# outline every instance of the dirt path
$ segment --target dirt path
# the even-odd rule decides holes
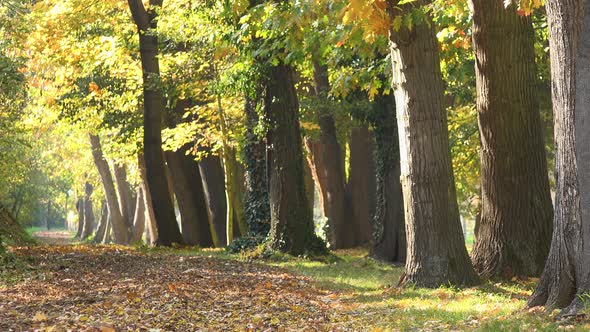
[[[199,255],[185,256],[161,253],[143,253],[128,248],[85,246],[46,246],[13,249],[17,255],[31,260],[31,270],[27,278],[15,284],[0,286],[0,331],[44,330],[49,331],[152,331],[305,330],[337,330],[346,319],[334,310],[336,295],[316,288],[307,278],[292,275],[283,270],[257,264],[233,261]]]
[[[34,238],[35,238],[40,242],[45,244],[54,245],[66,245],[75,242],[73,233],[68,231],[59,230],[53,231],[39,231],[32,234]]]

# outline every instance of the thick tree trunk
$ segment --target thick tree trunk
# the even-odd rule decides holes
[[[561,314],[572,315],[584,308],[584,298],[590,290],[590,148],[590,90],[587,85],[590,80],[590,0],[547,0],[546,5],[549,27],[549,37],[551,53],[552,95],[554,118],[554,135],[556,146],[556,186],[554,228],[549,256],[539,283],[529,302],[530,306],[544,305],[550,308],[559,307],[567,307]]]
[[[141,0],[128,0],[133,19],[138,28],[140,54],[143,73],[144,121],[144,148],[143,152],[145,164],[147,184],[151,197],[155,220],[158,230],[158,243],[164,246],[169,246],[175,243],[182,243],[182,237],[176,220],[173,203],[166,175],[161,136],[163,114],[165,104],[160,82],[160,72],[158,56],[158,38],[155,32],[157,28],[157,14],[162,2],[155,0],[150,1],[150,8],[146,9]]]
[[[371,255],[376,258],[392,262],[406,262],[406,234],[405,230],[403,198],[400,180],[400,156],[398,130],[396,124],[395,101],[392,95],[378,97],[373,104],[373,125],[375,133],[375,140],[376,146],[374,159],[376,166],[376,202],[373,220],[373,233]]]
[[[95,234],[95,236],[93,240],[93,243],[101,243],[103,242],[108,225],[108,209],[107,205],[106,200],[103,200],[101,204],[101,214],[97,230]]]
[[[131,187],[127,180],[127,173],[125,165],[119,165],[115,163],[113,166],[118,198],[119,205],[123,217],[129,230],[131,231],[129,237],[133,236],[132,235],[133,226],[135,211],[135,203],[136,201]]]
[[[478,278],[471,264],[465,245],[460,223],[450,154],[443,88],[434,23],[429,20],[413,27],[411,31],[404,27],[398,32],[392,34],[393,83],[396,101],[398,128],[400,139],[401,174],[405,211],[406,229],[408,245],[405,276],[401,283],[412,283],[419,286],[434,287],[447,284],[468,285],[476,283]]]
[[[265,113],[269,122],[269,127],[267,135],[267,142],[269,146],[269,197],[271,213],[270,246],[277,250],[295,255],[321,250],[323,245],[314,232],[313,216],[308,204],[304,181],[304,170],[302,145],[298,115],[298,102],[294,84],[292,68],[280,62],[271,68],[265,96]]]
[[[481,143],[480,155],[481,161],[481,174],[482,208],[477,241],[471,254],[476,272],[485,277],[537,276],[541,274],[550,246],[553,215],[543,134],[536,92],[536,73],[534,43],[534,33],[531,16],[518,16],[515,4],[505,8],[502,0],[471,0],[474,14],[473,39],[476,58],[477,105]]]
[[[322,206],[325,215],[328,219],[329,239],[331,249],[348,248],[354,246],[354,236],[351,225],[352,220],[345,210],[345,179],[343,149],[337,139],[335,122],[330,109],[326,104],[330,88],[329,84],[327,67],[314,61],[314,81],[316,94],[323,102],[317,108],[318,123],[320,128],[320,135],[317,144],[312,143],[308,147],[311,151],[312,162],[314,166],[312,170],[320,188]]]
[[[91,196],[93,192],[93,187],[90,183],[86,182],[85,187],[85,194],[83,203],[84,215],[84,224],[82,232],[81,239],[83,240],[87,238],[91,235],[94,230],[95,218],[93,210],[93,206]]]
[[[133,224],[133,233],[131,239],[131,243],[137,243],[142,240],[142,236],[145,230],[146,219],[145,216],[145,208],[143,190],[140,188],[137,195],[136,202],[134,210],[135,212]]]
[[[104,158],[99,137],[91,134],[90,137],[94,162],[100,175],[108,207],[112,225],[115,241],[118,244],[128,244],[128,229],[121,213],[114,184],[112,175],[107,162]]]
[[[257,111],[258,100],[258,96],[246,96],[245,108],[246,118],[246,143],[244,147],[245,165],[245,181],[246,187],[244,217],[251,235],[262,237],[266,237],[270,229],[270,207],[268,193],[266,146],[264,140],[256,132],[256,128],[259,124],[259,115]]]
[[[166,151],[166,157],[170,171],[173,185],[181,216],[182,236],[185,244],[192,245],[198,245],[202,247],[211,247],[213,244],[202,181],[198,166],[192,155],[186,155],[190,148],[190,145],[186,145],[176,151]]]
[[[207,203],[209,219],[213,227],[212,237],[216,247],[224,247],[227,245],[226,226],[226,213],[227,209],[225,192],[224,187],[225,183],[223,167],[219,156],[210,154],[199,161],[199,168]]]

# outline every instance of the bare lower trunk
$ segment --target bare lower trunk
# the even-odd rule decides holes
[[[90,140],[92,148],[93,159],[100,175],[108,207],[112,225],[115,241],[118,244],[128,244],[128,230],[127,225],[121,213],[114,184],[112,175],[108,164],[103,155],[99,137],[95,135],[90,135]]]
[[[133,234],[131,239],[131,243],[136,243],[141,242],[143,233],[144,233],[146,221],[145,214],[145,208],[143,191],[140,187],[136,200],[136,205],[134,209],[135,213],[133,224]]]
[[[78,227],[77,232],[75,237],[77,238],[81,238],[83,230],[84,224],[84,201],[83,197],[79,197],[77,201],[76,206],[78,223]]]
[[[190,146],[186,146],[176,151],[166,151],[166,157],[171,173],[172,181],[181,216],[182,234],[184,243],[190,245],[198,245],[202,247],[211,247],[213,244],[202,181],[197,162],[192,155],[187,155]]]
[[[93,206],[91,196],[93,192],[93,187],[88,181],[85,185],[85,194],[83,203],[84,215],[84,224],[81,237],[82,240],[87,239],[91,235],[94,230],[95,218],[93,210]]]
[[[555,160],[557,184],[556,189],[553,237],[548,259],[539,283],[529,301],[530,306],[544,305],[550,308],[559,307],[567,307],[561,314],[566,315],[576,314],[585,307],[584,300],[590,290],[590,219],[590,132],[590,91],[587,86],[590,78],[590,0],[547,0],[546,5],[549,27],[549,36],[551,52],[552,95],[554,118],[554,135],[556,146],[556,156]]]
[[[133,224],[135,205],[135,201],[133,192],[131,187],[127,180],[127,173],[125,165],[119,165],[115,163],[113,166],[116,186],[119,205],[124,219],[128,228],[132,233],[133,228]]]
[[[407,244],[406,240],[402,190],[400,180],[400,156],[398,132],[395,113],[395,99],[390,95],[377,97],[373,103],[372,116],[376,147],[374,155],[376,167],[376,203],[373,221],[373,234],[371,255],[380,259],[392,262],[405,262]]]
[[[323,250],[323,243],[315,236],[312,212],[308,202],[304,182],[304,170],[302,145],[298,115],[298,102],[294,84],[292,68],[282,63],[270,68],[270,75],[265,98],[265,113],[269,121],[269,127],[267,135],[267,143],[269,147],[269,195],[271,214],[270,246],[274,249],[294,255]]]
[[[227,245],[226,226],[226,200],[224,188],[225,182],[222,164],[219,156],[210,154],[199,161],[199,168],[208,208],[208,213],[210,221],[213,226],[213,240],[216,247],[223,247]]]
[[[376,187],[375,184],[375,166],[373,160],[373,155],[374,147],[372,135],[366,126],[362,127],[356,127],[352,129],[349,145],[350,150],[349,165],[349,178],[346,187],[346,192],[347,200],[346,204],[349,224],[346,228],[348,233],[348,247],[369,243],[371,241],[372,229],[372,225],[371,220],[374,212]]]
[[[481,143],[481,175],[482,207],[477,240],[472,253],[473,264],[477,272],[484,277],[538,276],[542,272],[550,246],[553,210],[550,194],[543,134],[538,106],[533,25],[531,16],[518,16],[515,4],[505,8],[502,1],[472,0],[474,15],[474,48],[476,56],[477,105]]]
[[[106,231],[107,231],[108,227],[108,209],[107,205],[106,200],[103,200],[101,204],[101,215],[98,226],[95,236],[93,240],[93,243],[102,243],[104,239]]]
[[[405,211],[406,231],[408,244],[407,248],[406,273],[402,282],[415,284],[419,286],[434,287],[447,284],[468,285],[476,283],[478,279],[467,253],[460,222],[451,162],[443,88],[434,23],[429,20],[413,27],[411,31],[405,28],[392,34],[393,85],[395,94],[400,145],[401,174]]]
[[[148,187],[146,178],[145,169],[145,165],[143,155],[139,154],[138,157],[138,166],[140,174],[141,180],[141,189],[143,193],[143,200],[145,213],[146,225],[148,232],[149,241],[148,242],[152,247],[157,243],[158,234],[157,229],[155,222],[155,216],[153,211],[151,195]]]

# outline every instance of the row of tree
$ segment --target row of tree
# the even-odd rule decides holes
[[[127,6],[113,0],[87,6],[77,0],[61,3],[44,2],[33,5],[27,18],[37,24],[15,34],[29,45],[27,65],[34,104],[55,111],[54,121],[67,123],[88,136],[97,175],[84,175],[85,193],[77,203],[81,221],[80,236],[85,238],[94,227],[91,201],[92,181],[102,183],[105,202],[95,241],[108,241],[111,228],[114,242],[124,244],[137,240],[147,227],[150,241],[167,246],[177,243],[205,246],[232,244],[245,247],[266,240],[270,248],[295,255],[325,251],[325,243],[316,235],[313,217],[313,182],[318,188],[320,205],[327,220],[325,237],[331,248],[346,248],[369,242],[373,256],[407,264],[402,282],[431,287],[447,284],[472,285],[481,277],[536,276],[546,269],[530,304],[580,307],[575,293],[587,290],[588,271],[586,257],[588,189],[587,111],[584,84],[587,77],[588,26],[584,1],[547,1],[556,151],[556,202],[553,214],[539,85],[544,63],[536,51],[539,42],[531,12],[540,3],[472,0],[465,22],[441,26],[449,16],[464,17],[467,5],[426,0],[406,1],[268,1],[204,2],[128,0]],[[481,170],[475,246],[469,258],[461,225],[451,150],[465,142],[450,142],[447,109],[466,102],[444,93],[460,89],[449,78],[459,66],[450,54],[468,54],[471,38]],[[453,52],[439,44],[441,32],[454,35]],[[113,172],[100,142],[107,141]],[[177,223],[175,203],[181,218]]]

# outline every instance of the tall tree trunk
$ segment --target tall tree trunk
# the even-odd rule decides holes
[[[303,157],[302,144],[298,114],[298,102],[294,84],[292,68],[282,62],[270,68],[269,80],[266,87],[265,106],[265,113],[269,122],[269,127],[267,135],[267,142],[269,146],[269,197],[271,212],[271,227],[269,236],[271,247],[277,250],[295,255],[310,251],[322,250],[323,243],[315,236],[312,212],[308,204],[304,181]]]
[[[541,274],[550,246],[553,215],[543,134],[536,92],[536,73],[532,16],[518,16],[515,4],[505,8],[502,0],[471,0],[474,14],[473,39],[476,58],[477,105],[481,143],[480,155],[481,161],[481,176],[482,206],[478,237],[472,253],[473,264],[477,272],[485,277],[537,276]]]
[[[257,107],[260,102],[258,92],[253,96],[247,95],[245,103],[246,123],[246,143],[244,147],[245,165],[245,184],[246,184],[244,217],[251,235],[261,237],[266,237],[270,229],[270,207],[268,193],[266,146],[263,138],[257,134],[256,128],[259,124],[259,115],[257,111]]]
[[[467,253],[461,228],[451,162],[446,115],[444,104],[444,92],[434,23],[427,17],[427,21],[413,27],[411,31],[403,26],[400,31],[392,33],[391,51],[393,67],[393,83],[396,101],[398,128],[400,143],[401,173],[408,245],[405,275],[401,283],[412,283],[419,286],[436,287],[446,284],[469,285],[477,282],[477,277]],[[427,4],[426,0],[411,4]]]
[[[78,220],[78,227],[77,232],[75,238],[81,238],[83,230],[84,224],[84,199],[83,197],[79,197],[76,204],[76,208]]]
[[[225,183],[223,167],[219,156],[210,154],[199,160],[199,168],[205,194],[210,222],[213,226],[213,230],[212,235],[215,247],[224,247],[227,245],[226,226],[226,212],[227,207],[224,187]]]
[[[405,230],[403,198],[400,180],[400,154],[398,132],[396,124],[395,103],[393,96],[378,96],[373,104],[373,124],[375,135],[376,148],[374,157],[376,166],[376,202],[373,220],[373,233],[371,253],[373,257],[392,262],[406,262],[406,234]]]
[[[316,96],[321,100],[316,112],[320,129],[320,134],[318,143],[309,146],[314,167],[312,169],[320,187],[321,200],[325,215],[328,219],[330,248],[336,249],[352,247],[354,243],[354,236],[351,225],[353,221],[345,211],[345,179],[343,150],[336,136],[336,125],[330,109],[327,105],[328,95],[330,88],[328,77],[328,68],[314,60],[314,80]]]
[[[102,243],[105,237],[105,233],[107,232],[108,228],[108,209],[107,205],[106,200],[103,200],[101,204],[101,215],[98,226],[95,236],[93,240],[93,243]]]
[[[131,187],[127,180],[127,173],[125,165],[120,165],[115,163],[113,167],[119,205],[122,215],[130,232],[129,237],[131,238],[132,234],[135,211],[135,202],[134,195]]]
[[[141,188],[138,190],[138,194],[136,200],[135,212],[133,224],[133,234],[131,239],[131,243],[137,243],[142,240],[142,236],[144,232],[146,223],[144,197],[143,191]]]
[[[93,192],[93,187],[90,183],[86,182],[85,187],[85,194],[83,203],[84,207],[84,224],[82,232],[81,239],[83,240],[87,238],[91,235],[94,230],[95,218],[93,210],[93,206],[91,196]]]
[[[563,315],[575,314],[584,307],[584,298],[590,290],[590,151],[590,92],[587,85],[590,80],[590,0],[547,0],[546,5],[549,29],[552,83],[552,95],[554,118],[554,135],[556,146],[556,186],[554,228],[549,256],[539,283],[529,302],[530,306],[545,305],[550,308],[568,306],[562,311]]]
[[[182,237],[176,220],[173,203],[169,189],[168,181],[166,177],[161,135],[162,125],[162,117],[164,110],[164,100],[161,85],[158,55],[158,38],[156,33],[157,27],[157,14],[162,5],[162,0],[149,0],[150,7],[146,10],[141,0],[128,0],[133,19],[138,29],[140,54],[143,73],[144,119],[144,149],[143,153],[145,162],[147,185],[150,191],[155,220],[158,230],[158,243],[164,246],[169,246],[175,243],[182,243]]]
[[[371,242],[372,228],[371,218],[374,212],[376,187],[375,176],[375,165],[373,161],[373,157],[374,145],[372,136],[367,126],[352,128],[349,146],[350,153],[349,158],[349,178],[345,188],[346,192],[346,201],[345,210],[348,215],[349,223],[346,228],[348,233],[350,246],[365,244]]]
[[[231,243],[234,237],[244,235],[248,232],[244,217],[244,207],[243,203],[244,189],[244,173],[236,157],[236,150],[232,147],[226,147],[225,150],[223,160],[225,175],[226,200],[227,204],[227,224],[226,229],[227,239],[227,243]]]
[[[153,211],[151,195],[148,187],[147,182],[145,170],[145,163],[142,154],[138,154],[138,166],[140,174],[141,180],[141,189],[143,193],[144,206],[145,212],[146,225],[148,232],[147,232],[149,240],[148,244],[152,246],[156,245],[158,236],[157,227],[155,223],[155,216]]]
[[[166,157],[171,173],[172,181],[181,216],[182,234],[184,243],[190,245],[198,245],[202,247],[211,247],[213,244],[202,181],[198,166],[192,155],[186,155],[190,148],[188,144],[176,151],[166,151]]]
[[[100,175],[111,220],[113,232],[113,235],[117,244],[128,244],[128,229],[125,221],[123,218],[119,205],[113,179],[109,166],[103,155],[100,140],[98,136],[89,134],[92,149],[92,153],[94,161]]]

